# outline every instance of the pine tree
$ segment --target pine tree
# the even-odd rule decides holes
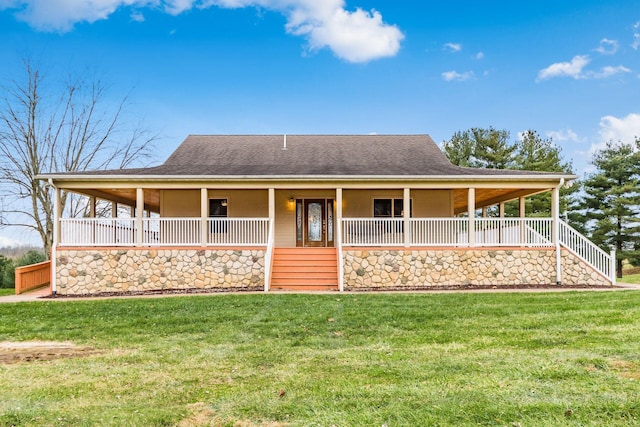
[[[604,149],[598,151],[593,155],[592,162],[597,170],[584,181],[584,189],[583,208],[588,219],[587,226],[592,241],[603,249],[615,247],[617,254],[617,276],[622,278],[622,260],[628,259],[637,265],[640,258],[640,139],[636,139],[635,143],[609,142]]]

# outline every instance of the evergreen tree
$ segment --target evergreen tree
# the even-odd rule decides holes
[[[552,140],[541,138],[537,132],[532,130],[526,131],[521,140],[513,144],[509,143],[509,132],[488,127],[488,129],[476,128],[456,132],[450,140],[443,142],[443,149],[445,154],[454,165],[498,169],[512,169],[534,171],[555,172],[572,174],[572,164],[563,161],[560,148],[554,144]],[[574,212],[579,185],[574,185],[560,190],[560,213],[568,212],[569,222],[581,232],[583,222]],[[551,193],[547,192],[526,198],[526,208],[527,216],[551,217]],[[519,206],[518,201],[510,201],[505,206],[505,216],[519,216]],[[498,212],[494,209],[488,213],[495,216]]]
[[[564,162],[562,157],[560,148],[553,143],[552,139],[544,139],[534,130],[528,130],[522,135],[522,139],[517,144],[517,150],[515,156],[515,168],[519,170],[553,172],[572,174],[572,166],[570,162]],[[547,217],[551,217],[551,199],[552,195],[549,191],[544,193],[528,197],[526,198],[526,212],[530,213],[530,216]],[[580,186],[575,184],[568,187],[560,189],[560,213],[568,212],[569,205],[575,205],[575,198]],[[580,221],[576,225],[580,226]]]
[[[628,259],[637,265],[640,258],[640,139],[636,139],[635,143],[609,142],[604,149],[598,151],[593,155],[592,162],[597,170],[584,181],[584,189],[583,208],[588,219],[587,226],[590,233],[591,240],[605,250],[611,247],[615,247],[617,252],[617,276],[622,278],[622,260]]]

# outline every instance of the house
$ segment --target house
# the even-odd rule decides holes
[[[190,135],[162,165],[148,168],[45,174],[56,195],[52,289],[59,294],[86,294],[196,288],[249,290],[300,289],[367,290],[376,289],[421,289],[475,285],[611,285],[615,280],[614,257],[596,247],[559,218],[559,189],[576,176],[556,173],[465,168],[452,165],[428,135],[256,135],[208,136]],[[58,202],[63,191],[89,196],[92,213],[86,218],[72,218],[62,211]],[[524,211],[526,197],[543,192],[552,192],[552,217],[531,219]],[[504,202],[519,200],[520,217],[504,217]],[[96,217],[96,200],[111,202],[111,215]],[[498,205],[499,217],[486,218],[479,212]],[[131,215],[120,215],[123,206],[130,207]]]

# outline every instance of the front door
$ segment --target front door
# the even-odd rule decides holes
[[[297,201],[297,229],[298,240],[297,245],[307,247],[320,247],[333,246],[333,200],[329,199],[304,199]]]

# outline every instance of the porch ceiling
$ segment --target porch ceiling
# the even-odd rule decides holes
[[[520,197],[529,196],[548,191],[550,189],[534,189],[494,188],[476,188],[475,193],[475,207],[477,209],[516,199]],[[454,189],[454,214],[465,213],[468,209],[467,205],[468,189]]]
[[[88,196],[94,196],[99,199],[111,201],[134,207],[136,203],[136,188],[121,188],[119,189],[84,189],[80,191],[72,190]],[[160,190],[154,189],[144,189],[144,201],[145,209],[156,213],[160,213]]]

